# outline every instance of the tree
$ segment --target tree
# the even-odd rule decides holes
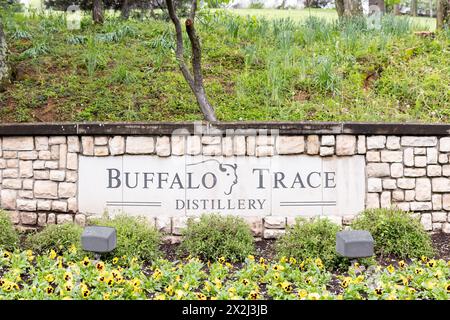
[[[94,0],[93,3],[92,15],[94,23],[99,24],[103,24],[104,20],[104,5],[102,0]]]
[[[411,6],[410,8],[411,16],[417,16],[418,0],[411,0]]]
[[[207,98],[204,86],[201,64],[201,50],[200,41],[196,31],[194,21],[197,8],[197,0],[192,0],[189,14],[185,22],[186,31],[191,45],[192,57],[192,74],[187,65],[184,59],[184,55],[183,36],[181,24],[177,14],[176,9],[172,0],[166,0],[169,16],[175,27],[176,35],[176,57],[181,71],[185,79],[189,85],[195,96],[198,104],[204,116],[207,121],[217,121],[214,109],[210,104]]]
[[[7,51],[8,51],[6,39],[5,35],[3,31],[3,27],[2,22],[0,16],[0,88],[1,90],[9,79],[10,70],[9,69],[7,62]]]
[[[447,0],[438,0],[437,7],[437,11],[436,28],[439,29],[443,29],[446,23],[447,25],[450,21],[450,17],[449,13],[450,7],[450,2]]]
[[[130,13],[130,9],[129,0],[124,0],[122,1],[121,12],[121,17],[126,20],[129,18]]]
[[[335,3],[336,8],[339,18],[345,17],[362,16],[363,12],[361,0],[336,0]]]

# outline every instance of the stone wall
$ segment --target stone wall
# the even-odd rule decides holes
[[[15,224],[25,229],[42,227],[46,225],[71,221],[84,225],[89,217],[78,211],[77,188],[79,155],[94,157],[151,154],[163,157],[174,155],[198,155],[271,157],[276,154],[281,155],[304,154],[319,157],[364,155],[366,160],[366,208],[374,208],[394,206],[417,213],[426,230],[450,233],[450,136],[426,136],[323,134],[301,135],[257,136],[250,135],[214,136],[181,135],[177,136],[133,135],[100,135],[82,136],[78,135],[34,136],[4,136],[0,138],[0,206],[9,212]],[[276,238],[285,232],[285,227],[295,222],[295,217],[266,216],[262,217],[245,217],[251,226],[256,238]],[[149,218],[160,230],[169,234],[172,241],[176,241],[188,217],[171,217],[169,212],[164,215]],[[331,217],[335,223],[348,225],[355,216]]]

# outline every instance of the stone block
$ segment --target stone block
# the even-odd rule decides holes
[[[442,152],[450,152],[450,137],[442,137],[444,138],[440,138],[439,145],[439,151]]]
[[[91,136],[82,136],[81,138],[82,150],[82,154],[88,156],[93,156],[94,154],[94,138]]]
[[[56,182],[43,180],[36,180],[34,184],[34,194],[36,198],[56,199],[58,196],[58,186]]]
[[[285,234],[285,230],[281,229],[264,229],[263,236],[264,239],[278,239],[281,237]]]
[[[386,177],[390,176],[390,167],[388,163],[368,163],[366,167],[367,176],[370,177]]]
[[[348,231],[341,231],[336,234],[336,249],[337,253],[344,257],[353,258],[357,258],[370,257],[374,255],[374,240],[372,236],[368,231],[362,230],[352,230]]]
[[[277,154],[283,155],[286,154],[300,154],[304,152],[305,150],[305,141],[303,136],[278,136],[276,140],[276,150]]]
[[[77,193],[77,187],[76,183],[72,183],[63,182],[59,183],[58,192],[59,198],[68,198],[75,197]]]
[[[53,136],[49,138],[49,145],[65,144],[66,142],[66,137],[64,136]]]
[[[396,136],[388,136],[386,142],[386,148],[390,150],[399,150],[400,148],[400,137]]]
[[[42,136],[37,136],[34,138],[35,142],[35,149],[39,151],[42,150],[48,150],[49,148],[49,141],[48,137]]]
[[[198,155],[201,153],[202,147],[201,140],[199,136],[187,136],[186,146],[186,150],[187,154],[192,155]]]
[[[37,214],[34,212],[20,212],[20,214],[21,224],[28,225],[36,225],[37,223]]]
[[[246,153],[246,141],[245,136],[234,136],[233,139],[233,147],[234,155],[239,156],[244,156]]]
[[[108,146],[94,146],[94,156],[100,157],[104,156],[108,156],[109,155],[109,151]]]
[[[420,178],[416,179],[416,186],[415,191],[416,197],[415,197],[417,201],[427,201],[431,200],[431,184],[430,179],[426,178]]]
[[[307,154],[311,155],[315,155],[319,154],[320,145],[319,136],[317,135],[308,135],[307,137],[306,146],[306,150]]]
[[[368,136],[367,139],[367,148],[368,150],[377,149],[383,149],[385,148],[386,140],[386,136]]]
[[[432,178],[432,191],[435,192],[450,192],[450,178],[446,178],[440,177],[438,178]]]
[[[109,139],[109,150],[111,155],[123,155],[125,152],[125,138],[122,136],[115,136]]]
[[[25,151],[34,149],[34,141],[33,137],[29,136],[20,136],[16,137],[12,136],[14,137],[3,137],[2,146],[2,150],[5,151],[9,150],[16,151],[20,151],[24,150]]]
[[[65,180],[65,174],[66,174],[65,170],[50,170],[50,180],[54,181],[58,181],[61,182]]]
[[[172,155],[175,155],[180,156],[185,154],[186,148],[186,140],[185,136],[177,135],[172,135],[171,138],[171,143]]]
[[[71,152],[76,153],[80,152],[80,142],[78,136],[69,136],[67,139],[68,152]]]
[[[335,144],[335,139],[334,135],[323,135],[321,138],[321,146],[334,146]]]
[[[356,136],[348,135],[338,135],[336,138],[336,155],[341,156],[351,155],[355,154],[356,150]]]
[[[421,222],[423,226],[426,231],[431,231],[432,229],[432,217],[430,213],[425,213],[421,214],[420,222]]]
[[[100,226],[89,226],[84,229],[81,237],[81,241],[83,250],[88,251],[101,253],[104,252],[109,252],[115,249],[117,244],[117,233],[115,228]]]
[[[26,211],[36,211],[37,205],[37,201],[35,200],[17,199],[17,210]]]
[[[436,177],[441,176],[442,173],[442,169],[440,165],[428,165],[427,168],[427,176],[432,177]]]
[[[0,192],[0,200],[1,207],[2,209],[11,210],[15,210],[16,208],[16,203],[17,191],[15,190],[2,189]]]
[[[369,178],[367,179],[368,185],[367,191],[370,192],[381,192],[382,190],[382,180],[379,178]]]
[[[437,144],[437,137],[429,136],[431,137],[415,136],[402,136],[401,139],[401,145],[404,146],[423,147],[427,147],[436,146]]]
[[[156,154],[161,157],[165,157],[170,156],[171,152],[171,148],[170,139],[168,136],[163,136],[161,137],[157,137],[156,142]]]
[[[334,155],[334,147],[322,147],[321,145],[320,150],[320,156],[330,156]]]
[[[286,219],[285,217],[273,216],[267,216],[265,217],[264,218],[264,227],[270,229],[284,229],[286,226]]]
[[[367,150],[366,149],[366,137],[364,135],[360,135],[358,136],[357,149],[357,153],[360,154],[365,154]]]
[[[381,162],[381,156],[379,151],[368,151],[366,154],[366,158],[367,162]]]
[[[67,212],[67,202],[65,201],[53,201],[52,204],[52,210],[58,212]],[[59,220],[59,216],[65,216],[63,215],[58,215],[58,224],[60,223]],[[70,216],[73,218],[71,214]]]

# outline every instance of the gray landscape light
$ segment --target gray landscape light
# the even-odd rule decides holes
[[[374,241],[372,236],[369,231],[361,230],[350,230],[336,233],[336,249],[337,253],[343,256],[351,259],[369,257],[373,256],[374,252]]]
[[[111,227],[97,226],[89,226],[84,229],[82,234],[81,239],[83,250],[98,253],[103,253],[110,252],[116,248],[117,238],[116,229]]]

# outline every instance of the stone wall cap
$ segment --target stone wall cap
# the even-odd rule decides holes
[[[390,123],[368,122],[322,122],[304,121],[298,122],[294,121],[288,122],[205,122],[199,121],[197,122],[94,122],[72,123],[8,123],[0,124],[0,136],[51,135],[171,135],[175,132],[179,135],[191,135],[196,133],[206,135],[223,135],[227,134],[238,135],[253,135],[259,133],[254,130],[267,130],[267,134],[292,135],[306,135],[310,134],[323,135],[341,134],[360,135],[393,135],[426,136],[443,136],[450,135],[450,124],[439,123],[435,124],[419,123]]]

